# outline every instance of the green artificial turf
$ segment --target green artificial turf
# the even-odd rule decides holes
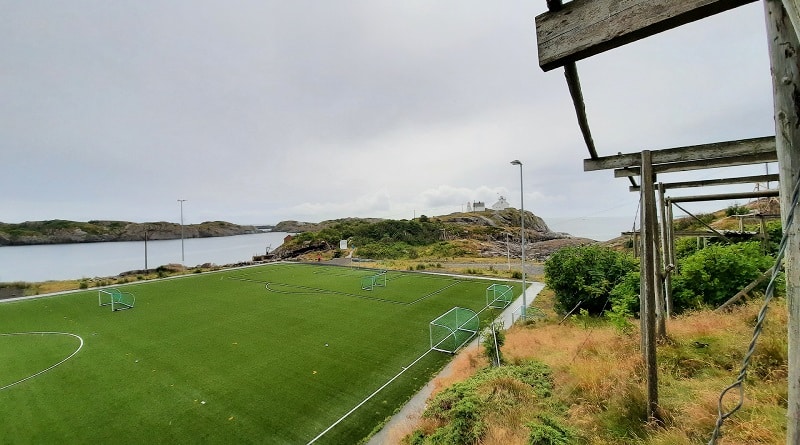
[[[319,265],[276,264],[127,285],[119,288],[136,295],[135,309],[112,312],[109,306],[99,307],[97,290],[0,304],[0,333],[61,332],[79,335],[85,344],[77,354],[57,367],[0,391],[0,443],[241,443],[306,444],[407,367],[400,376],[314,442],[324,444],[357,443],[420,388],[452,357],[429,349],[429,322],[457,305],[479,312],[485,307],[485,289],[493,282],[415,273],[387,272],[386,286],[362,291],[361,279],[378,271]],[[81,341],[73,336],[50,334],[0,335],[0,388],[54,365],[77,350]],[[496,313],[484,310],[480,320],[487,323]]]

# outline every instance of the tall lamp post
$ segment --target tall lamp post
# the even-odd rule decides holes
[[[177,200],[180,204],[180,213],[181,235],[181,246],[182,260],[182,264],[186,263],[185,262],[184,245],[184,232],[183,209],[183,202],[188,201],[185,199],[179,199]]]
[[[525,233],[524,216],[525,218],[524,209],[524,193],[523,184],[522,163],[518,160],[511,161],[511,165],[518,165],[520,169],[521,217],[521,254],[522,276],[522,302],[521,317],[524,321],[526,318],[527,305],[526,292],[525,256]]]

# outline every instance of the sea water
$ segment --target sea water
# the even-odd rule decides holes
[[[114,276],[123,272],[148,268],[153,269],[166,264],[183,264],[189,267],[209,263],[220,265],[251,261],[254,255],[263,255],[270,249],[274,249],[281,245],[287,233],[279,232],[263,233],[221,237],[187,239],[148,241],[145,248],[145,241],[86,243],[0,247],[0,282],[11,282],[20,281],[33,282]]]
[[[564,232],[576,237],[580,237],[592,239],[598,241],[606,241],[620,236],[622,232],[631,231],[633,226],[634,221],[632,218],[614,217],[580,217],[574,218],[542,217],[550,230],[556,232]]]

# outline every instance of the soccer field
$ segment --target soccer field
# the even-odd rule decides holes
[[[430,350],[429,322],[457,305],[478,312],[482,325],[494,318],[498,311],[486,308],[486,288],[496,281],[407,272],[388,271],[371,290],[362,289],[365,277],[376,276],[380,271],[330,266],[280,263],[127,285],[119,289],[135,294],[135,309],[112,312],[109,306],[98,306],[98,290],[0,304],[0,416],[3,420],[0,443],[220,443],[331,444],[357,443],[407,400],[452,357],[448,354]],[[515,296],[522,291],[518,283],[513,283]]]

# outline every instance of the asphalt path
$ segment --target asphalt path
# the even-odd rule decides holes
[[[433,381],[439,378],[449,376],[452,372],[452,360],[444,368],[402,407],[400,411],[396,414],[385,424],[383,428],[370,439],[367,445],[393,445],[397,442],[391,442],[395,438],[390,435],[393,429],[399,425],[408,424],[417,424],[426,406],[427,401],[431,395],[434,388]],[[501,314],[496,320],[503,320],[503,326],[510,327],[513,323],[513,315],[522,305],[522,300],[519,296]],[[544,283],[536,282],[529,282],[526,294],[529,307],[544,287]],[[477,335],[474,340],[458,352],[460,355],[479,347],[480,339]],[[468,267],[477,266],[477,263],[469,265],[464,265]],[[526,263],[526,273],[531,273],[528,268]]]

